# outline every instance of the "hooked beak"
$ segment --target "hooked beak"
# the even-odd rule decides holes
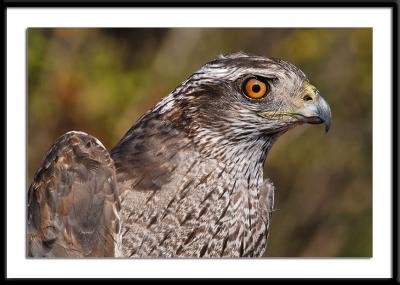
[[[315,124],[319,124],[323,123],[325,126],[325,131],[328,132],[330,128],[331,124],[331,111],[329,106],[325,99],[320,95],[318,90],[316,90],[314,100],[306,101],[303,108],[299,109],[291,114],[296,117],[301,121],[307,123]]]

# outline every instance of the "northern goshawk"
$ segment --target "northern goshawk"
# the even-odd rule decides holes
[[[271,147],[278,137],[294,126],[304,123],[324,123],[327,131],[331,123],[330,107],[300,69],[286,61],[238,53],[218,57],[203,66],[137,121],[110,152],[95,138],[85,133],[72,131],[60,137],[47,153],[28,191],[28,255],[38,257],[103,257],[107,256],[124,257],[260,257],[265,252],[274,200],[274,187],[270,180],[263,178],[264,163]]]

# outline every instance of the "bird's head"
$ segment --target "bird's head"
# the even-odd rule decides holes
[[[219,57],[203,66],[178,87],[172,94],[176,111],[174,116],[187,125],[189,131],[196,133],[200,140],[209,135],[208,140],[224,139],[224,142],[232,143],[261,141],[265,137],[276,137],[292,127],[303,123],[324,124],[327,132],[330,128],[331,122],[331,114],[330,107],[321,95],[317,88],[312,85],[302,71],[286,61],[258,56],[252,56],[242,53],[236,53]]]

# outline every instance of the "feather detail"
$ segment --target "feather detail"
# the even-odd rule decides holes
[[[114,166],[106,149],[95,138],[80,132],[69,132],[58,139],[50,149],[42,162],[42,166],[37,172],[28,192],[28,256],[39,257],[69,257],[114,256],[115,243],[119,230],[119,219],[118,212],[120,208]]]

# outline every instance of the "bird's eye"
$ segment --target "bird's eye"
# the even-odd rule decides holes
[[[244,91],[247,96],[253,99],[260,99],[266,95],[269,90],[269,86],[265,83],[257,79],[253,78],[246,81],[244,87]]]

